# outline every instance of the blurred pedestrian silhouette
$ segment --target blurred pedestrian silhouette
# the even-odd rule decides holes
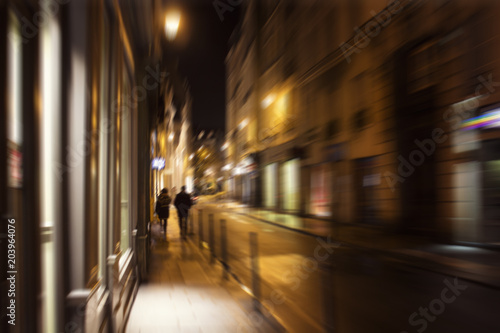
[[[182,185],[180,192],[175,196],[174,204],[177,210],[181,237],[185,238],[187,231],[187,222],[189,211],[192,205],[192,201],[190,195],[186,191],[186,187]]]
[[[166,233],[167,226],[168,222],[170,206],[171,201],[172,201],[170,196],[168,194],[168,190],[165,188],[163,188],[160,194],[157,199],[156,208],[156,212],[158,215],[162,229],[162,233]]]

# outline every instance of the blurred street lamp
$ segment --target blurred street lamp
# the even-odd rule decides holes
[[[174,40],[177,34],[180,22],[180,12],[176,10],[175,11],[171,11],[167,13],[165,23],[165,30],[167,38],[170,41]]]
[[[239,131],[240,130],[247,126],[249,122],[248,118],[244,118],[246,119],[242,120],[238,126]]]
[[[270,93],[263,101],[262,99],[261,105],[263,109],[267,108],[269,106],[275,101],[276,97],[276,95],[274,93]]]

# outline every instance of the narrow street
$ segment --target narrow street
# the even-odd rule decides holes
[[[500,84],[500,0],[334,0],[326,1],[292,0],[0,0],[0,161],[0,216],[0,333],[133,333],[286,333],[500,333]]]
[[[218,203],[200,202],[193,211],[193,216],[195,239],[199,234],[198,223],[201,209],[203,218],[203,238],[206,243],[209,239],[209,214],[213,214],[215,253],[221,259],[220,219],[227,220],[228,253],[228,263],[233,274],[248,288],[252,287],[249,232],[258,233],[258,244],[261,286],[261,302],[283,323],[287,330],[294,332],[320,331],[325,322],[325,308],[331,306],[327,322],[334,325],[336,331],[349,333],[360,332],[499,332],[500,325],[494,318],[500,296],[499,290],[424,269],[415,268],[395,260],[342,244],[282,228],[225,210]],[[457,287],[455,291],[444,291],[449,285]],[[334,301],[328,306],[329,299]]]

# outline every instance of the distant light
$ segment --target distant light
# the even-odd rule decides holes
[[[242,289],[243,290],[249,295],[253,297],[254,295],[251,289],[243,285],[240,285],[240,286]]]
[[[205,132],[203,129],[199,134],[198,136],[198,140],[200,140],[203,136]]]
[[[204,148],[204,145],[203,145],[197,150],[200,151]]]
[[[176,37],[180,22],[180,12],[176,11],[172,11],[168,13],[167,14],[165,22],[165,30],[168,40],[172,41]]]
[[[242,120],[238,126],[239,131],[240,130],[244,128],[244,127],[248,125],[249,121],[248,118],[244,118],[246,119]]]
[[[276,99],[276,95],[274,93],[270,93],[263,101],[262,99],[261,105],[264,109],[271,105],[275,100]]]
[[[192,153],[189,157],[190,162],[194,157],[194,153]]]
[[[224,171],[230,170],[233,166],[232,163],[230,163],[226,165],[221,169]]]
[[[239,175],[243,174],[243,168],[242,168],[238,166],[234,168],[233,171],[234,175]]]
[[[245,159],[241,161],[239,165],[245,168],[252,164],[253,162],[253,161],[250,157],[246,157]]]
[[[229,145],[228,142],[225,142],[223,146],[221,147],[221,151],[222,151],[228,148]]]
[[[174,134],[172,133],[171,133],[168,138],[169,141],[172,142],[174,138]]]

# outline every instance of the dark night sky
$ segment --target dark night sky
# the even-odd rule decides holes
[[[186,76],[189,82],[193,99],[193,110],[192,117],[194,128],[206,128],[223,129],[225,125],[225,59],[228,49],[228,40],[239,18],[240,8],[234,8],[233,12],[225,11],[222,21],[213,5],[213,0],[191,0],[182,2],[182,16],[178,36],[175,42],[175,50],[178,56],[180,73]]]

